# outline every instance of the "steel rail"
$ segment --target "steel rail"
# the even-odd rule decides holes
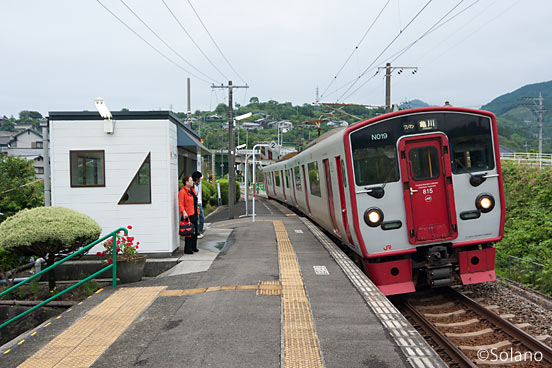
[[[404,299],[400,299],[400,305],[401,309],[405,310],[407,314],[411,316],[427,334],[429,334],[434,341],[445,351],[445,353],[461,367],[473,368],[477,368],[477,365],[473,363],[471,359],[469,358],[458,348],[443,334],[417,310],[414,306]]]
[[[449,288],[448,290],[449,294],[464,304],[496,326],[517,340],[523,345],[535,352],[540,352],[545,360],[552,364],[552,349],[548,346],[527,333],[510,322],[504,319],[495,313],[481,305],[472,299],[453,289]]]

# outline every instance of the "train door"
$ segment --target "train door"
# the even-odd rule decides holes
[[[349,243],[353,245],[353,241],[349,227],[348,220],[347,209],[346,204],[345,189],[347,185],[344,166],[342,163],[340,156],[335,156],[336,168],[338,181],[338,185],[340,198],[341,211],[343,227],[344,227]]]
[[[432,134],[432,135],[404,138],[399,143],[401,170],[409,239],[411,244],[418,244],[437,241],[443,241],[455,239],[458,235],[457,228],[448,144],[447,138],[441,134]]]
[[[341,237],[337,224],[335,215],[334,202],[332,186],[329,161],[328,159],[324,159],[323,162],[325,173],[327,193],[327,197],[330,216],[332,221],[334,232],[337,236]]]
[[[302,169],[303,176],[304,182],[304,188],[305,198],[309,215],[312,215],[309,202],[308,191],[307,183],[305,171],[305,164],[301,165]]]
[[[295,206],[299,206],[298,205],[296,194],[295,182],[294,177],[293,168],[291,168],[287,171],[289,171],[290,179],[290,184],[293,188],[293,190],[294,202]]]
[[[282,180],[281,185],[282,183],[282,187],[284,199],[287,202],[286,192],[285,189],[286,180],[283,169],[280,172]]]

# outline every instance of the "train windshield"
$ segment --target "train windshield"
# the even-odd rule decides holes
[[[493,149],[490,122],[489,118],[465,115],[448,115],[447,119],[451,128],[446,133],[449,139],[451,150],[452,169],[455,174],[462,173],[489,170],[494,169]]]
[[[490,170],[495,168],[491,122],[490,118],[476,114],[449,112],[434,112],[403,115],[374,123],[354,131],[350,135],[355,181],[358,186],[363,186],[395,182],[400,179],[396,144],[402,136],[420,135],[443,132],[448,138],[451,152],[451,166],[454,174]]]
[[[379,132],[380,127],[375,126],[365,128],[351,134],[351,141],[353,157],[353,162],[355,174],[355,181],[358,186],[363,186],[398,181],[399,179],[399,172],[395,141],[387,132]]]

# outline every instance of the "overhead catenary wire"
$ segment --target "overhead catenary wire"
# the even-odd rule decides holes
[[[216,81],[216,79],[204,73],[192,64],[186,59],[177,51],[171,46],[154,30],[123,0],[119,0],[139,21],[158,39],[168,48],[175,54],[183,61],[192,68],[202,75],[208,79],[212,81]]]
[[[425,32],[419,37],[404,48],[396,53],[390,57],[392,63],[401,56],[418,42],[425,37],[435,30],[440,27],[440,23],[448,16],[459,6],[466,0],[461,0],[446,13]],[[352,96],[365,86],[368,82],[374,78],[376,74],[364,82],[344,98],[348,98]],[[456,16],[462,13],[463,11],[455,15]],[[452,16],[449,20],[453,19]],[[476,0],[477,2],[481,0]]]
[[[348,63],[354,54],[358,49],[367,36],[390,2],[392,0],[387,0],[387,1],[372,22],[361,38],[340,68],[336,74],[332,79],[328,85],[321,94],[320,97],[325,97],[325,94],[331,86],[336,80],[342,71]]]
[[[433,0],[428,0],[427,2],[416,14],[406,25],[404,28],[399,31],[399,32],[380,53],[372,62],[354,81],[338,99],[338,101],[342,99],[353,87],[372,67],[377,61],[394,43],[419,16],[429,5]]]
[[[436,57],[434,58],[430,64],[433,64],[434,62],[452,49],[457,47],[459,45],[464,42],[476,33],[480,31],[483,28],[487,26],[499,18],[519,3],[522,0],[514,0],[514,1],[510,6],[490,20],[487,20],[472,32],[463,38],[463,39],[456,43],[452,46],[448,48]]]
[[[227,80],[229,80],[229,78],[216,66],[190,34],[183,25],[175,14],[168,5],[165,0],[161,0],[162,2],[175,20],[188,37],[196,47],[202,54],[213,68],[222,76]]]
[[[206,32],[213,43],[223,58],[234,73],[241,79],[244,84],[247,84],[244,79],[237,71],[230,62],[216,42],[204,23],[196,10],[192,4],[190,0],[186,0],[194,12],[196,16]]]
[[[396,53],[390,57],[392,63],[405,53],[417,43],[424,38],[449,22],[470,8],[482,0],[477,0],[462,10],[443,22],[443,20],[459,6],[466,0],[462,0],[457,4],[442,17],[435,23],[425,32],[419,37],[401,50]]]
[[[166,55],[147,40],[131,27],[112,11],[104,4],[99,0],[95,1],[100,4],[103,8],[115,18],[122,24],[130,31],[139,38],[151,48],[155,51],[161,56],[180,69],[186,73],[193,76],[199,80],[209,84],[209,81],[199,77],[182,66]]]

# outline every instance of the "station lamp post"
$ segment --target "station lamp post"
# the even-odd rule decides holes
[[[238,121],[251,117],[253,113],[249,112],[236,117],[235,118],[234,120],[240,122]],[[239,144],[239,140],[240,130],[239,123],[238,124],[237,122],[236,127],[238,131],[238,146]]]

